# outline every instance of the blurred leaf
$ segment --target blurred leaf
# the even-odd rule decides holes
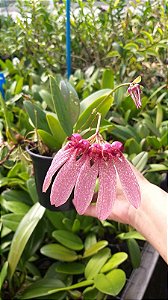
[[[141,150],[141,146],[134,138],[131,138],[127,139],[127,140],[124,145],[124,147],[126,151],[129,155],[134,153],[139,154],[137,153],[141,152],[142,148]]]
[[[126,277],[124,271],[119,269],[114,269],[116,270],[113,270],[109,273],[106,275],[102,274],[98,274],[95,278],[94,280],[95,286],[98,290],[105,294],[113,296],[117,296],[125,284],[126,280]]]
[[[133,165],[137,168],[140,172],[143,171],[147,163],[148,159],[148,152],[142,151],[144,152],[142,152],[135,156],[132,160]]]
[[[64,224],[63,225],[63,220],[65,217],[65,216],[62,212],[56,211],[52,211],[46,210],[46,213],[47,217],[56,229],[64,229],[66,228]]]
[[[163,109],[160,103],[158,103],[157,106],[156,121],[156,128],[159,128],[163,119]]]
[[[102,268],[101,271],[103,273],[105,273],[113,269],[114,268],[118,267],[118,265],[119,265],[127,259],[128,257],[127,253],[123,252],[119,252],[117,253],[116,253],[113,255],[112,256]]]
[[[20,93],[22,90],[24,78],[23,77],[19,77],[16,84],[14,93],[15,95]]]
[[[39,93],[41,97],[46,103],[51,110],[52,111],[54,111],[54,106],[51,95],[47,90],[41,89],[39,92]]]
[[[84,258],[91,256],[95,254],[99,251],[104,248],[108,245],[108,242],[106,240],[102,240],[98,242],[97,243],[92,245],[91,247],[86,250],[85,251],[83,255],[83,259]]]
[[[137,242],[134,238],[131,238],[127,240],[127,243],[130,257],[133,268],[138,268],[140,266],[141,258],[141,254],[139,246]]]
[[[60,273],[71,274],[75,275],[76,274],[80,274],[84,273],[85,267],[85,265],[81,263],[70,262],[68,263],[61,263],[61,262],[57,265],[56,270],[56,271]]]
[[[45,131],[49,133],[51,133],[48,125],[46,117],[46,113],[40,108],[35,104],[34,104],[29,101],[24,101],[24,106],[35,128],[44,130]]]
[[[85,270],[85,275],[86,279],[93,279],[99,272],[110,256],[111,254],[111,252],[109,248],[106,248],[101,250],[90,259],[87,264]]]
[[[83,249],[83,245],[82,241],[79,236],[69,231],[63,230],[57,230],[52,233],[52,236],[58,241],[65,246],[73,250],[79,250]]]
[[[168,166],[161,164],[149,164],[150,169],[146,170],[146,172],[149,172],[147,173],[152,172],[167,171],[168,170]]]
[[[3,265],[2,270],[1,268],[0,279],[0,291],[2,287],[5,279],[7,277],[8,269],[8,261],[6,261]]]
[[[103,119],[106,115],[110,108],[113,102],[113,97],[110,95],[109,97],[109,93],[112,91],[109,89],[105,89],[94,93],[88,97],[81,101],[80,111],[80,115],[76,125],[75,127],[75,131],[81,129],[83,130],[87,128],[96,126],[97,122],[96,112],[97,114],[97,112],[101,113]]]
[[[103,73],[102,82],[102,89],[107,89],[105,88],[113,89],[114,87],[114,75],[112,69],[105,69]]]
[[[44,246],[40,249],[40,252],[44,255],[48,257],[50,257],[57,260],[70,262],[78,259],[78,256],[75,251],[70,250],[67,248],[59,244],[54,243],[56,244],[48,244]]]
[[[23,218],[19,224],[14,236],[12,242],[8,257],[9,268],[9,272],[10,278],[12,277],[17,265],[20,258],[27,242],[29,239],[34,229],[39,221],[42,217],[45,211],[45,208],[43,207],[38,203],[34,204],[29,211]]]
[[[31,178],[27,181],[27,185],[28,191],[33,202],[34,203],[38,202],[38,196],[36,187],[35,178],[31,177],[33,178]]]

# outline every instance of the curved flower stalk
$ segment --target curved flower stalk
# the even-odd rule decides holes
[[[116,141],[111,144],[103,140],[102,136],[97,132],[87,140],[82,138],[80,134],[74,134],[68,138],[67,144],[56,154],[46,175],[43,185],[43,192],[46,192],[50,184],[55,173],[58,172],[52,184],[50,198],[51,204],[57,207],[65,203],[74,189],[74,198],[73,202],[76,209],[79,214],[84,214],[91,202],[94,194],[96,182],[97,178],[99,181],[99,189],[96,204],[97,217],[101,220],[107,219],[111,212],[116,196],[117,175],[119,177],[124,193],[129,202],[136,208],[139,206],[141,197],[138,183],[130,165],[122,153],[123,149],[123,145],[118,141]]]

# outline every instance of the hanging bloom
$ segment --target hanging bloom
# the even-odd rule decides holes
[[[103,140],[102,136],[98,132],[87,140],[82,138],[79,134],[74,134],[69,138],[67,144],[56,154],[46,175],[43,185],[43,192],[46,192],[50,184],[55,173],[58,172],[52,184],[50,198],[51,204],[57,207],[65,203],[74,189],[74,198],[73,202],[76,209],[79,214],[84,214],[91,202],[94,194],[96,182],[97,178],[99,181],[99,187],[98,196],[96,204],[97,217],[101,220],[105,220],[110,215],[116,196],[116,179],[118,174],[125,195],[128,201],[136,208],[139,206],[141,197],[138,183],[130,165],[122,153],[123,149],[123,145],[118,141],[116,141],[111,144]]]
[[[133,100],[137,108],[140,108],[142,104],[141,103],[141,98],[140,93],[141,95],[141,89],[139,84],[137,83],[133,84],[135,83],[131,83],[128,89],[128,92]]]

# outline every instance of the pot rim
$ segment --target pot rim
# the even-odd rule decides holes
[[[35,153],[35,152],[32,151],[37,149],[37,147],[31,148],[30,150],[30,146],[26,146],[25,148],[28,154],[29,152],[29,155],[34,156],[40,158],[44,158],[50,160],[54,159],[53,158],[52,156],[47,156]]]

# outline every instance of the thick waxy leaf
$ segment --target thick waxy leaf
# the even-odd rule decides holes
[[[22,203],[18,201],[7,201],[3,199],[1,203],[3,207],[7,210],[12,212],[16,214],[23,214],[23,215],[28,212],[28,211],[30,207],[24,203]]]
[[[110,256],[111,254],[111,252],[109,248],[106,248],[101,250],[90,259],[86,266],[85,271],[85,275],[86,279],[92,279],[98,274],[102,267],[106,262]]]
[[[135,239],[131,238],[127,240],[127,243],[130,256],[131,260],[131,261],[133,268],[138,268],[140,264],[141,258],[141,254],[139,246]]]
[[[145,239],[139,232],[135,231],[129,231],[131,232],[122,233],[116,236],[119,238],[123,240],[128,239],[134,238],[133,239],[145,240]]]
[[[52,236],[58,241],[65,246],[73,250],[80,250],[84,248],[82,241],[79,236],[69,231],[63,230],[57,230],[52,233]]]
[[[95,244],[94,244],[84,252],[83,258],[85,258],[95,254],[99,251],[104,248],[108,245],[108,242],[106,240],[102,240],[100,241]]]
[[[72,262],[73,263],[69,262],[71,263],[59,263],[56,268],[56,271],[60,273],[69,274],[81,274],[83,273],[85,269],[85,265],[80,263]]]
[[[10,250],[8,257],[9,269],[9,274],[11,278],[16,268],[18,262],[21,256],[26,244],[30,237],[34,229],[39,221],[42,217],[45,211],[45,208],[43,207],[38,203],[36,203],[23,218],[19,224],[18,228],[17,229],[13,238]]]
[[[54,106],[51,95],[47,90],[41,89],[39,92],[39,93],[41,97],[46,103],[51,110],[54,111]]]
[[[43,296],[48,295],[46,296],[62,291],[66,291],[80,288],[94,284],[92,280],[86,280],[70,286],[65,286],[62,281],[54,279],[54,280],[46,278],[38,281],[31,285],[20,297],[20,299],[32,299],[35,297]],[[55,287],[54,285],[55,282]],[[44,290],[43,288],[44,285]]]
[[[3,225],[12,230],[12,231],[16,231],[17,228],[19,224],[24,216],[24,214],[20,214],[10,213],[11,214],[7,214],[3,215],[1,219],[2,219],[2,221]]]
[[[46,113],[40,108],[37,105],[32,103],[28,101],[24,101],[24,106],[27,112],[34,127],[38,129],[41,129],[48,132],[49,133],[51,133],[48,125],[46,117]]]
[[[60,146],[61,147],[66,137],[66,135],[58,119],[55,114],[47,113],[46,115],[47,121],[53,136],[57,141]]]
[[[61,144],[49,133],[43,130],[39,129],[38,128],[37,132],[40,137],[40,138],[44,144],[50,148],[51,149],[55,150],[59,150],[61,148]]]
[[[63,129],[67,135],[71,135],[73,130],[73,126],[77,120],[79,113],[79,100],[77,95],[75,91],[70,85],[68,82],[62,81],[60,83],[60,87],[58,84],[56,80],[52,77],[50,77],[50,83],[52,99],[54,104],[55,112],[56,112],[61,125]]]
[[[113,269],[114,268],[115,268],[120,264],[126,260],[128,256],[127,253],[123,252],[117,252],[119,253],[115,253],[102,268],[101,271],[103,273],[105,273]]]
[[[53,290],[58,289],[65,287],[65,285],[61,280],[50,278],[45,278],[40,280],[39,280],[34,283],[25,290],[24,292],[20,297],[20,299],[33,299],[37,297],[45,296],[46,295],[50,295],[54,293]]]
[[[40,251],[41,253],[46,256],[49,257],[56,259],[56,260],[65,261],[69,262],[74,261],[78,259],[78,256],[75,251],[70,250],[67,248],[59,244],[49,244],[44,246],[40,249]]]
[[[126,281],[126,277],[124,271],[119,269],[114,269],[116,270],[113,270],[109,273],[106,275],[102,274],[98,274],[95,278],[94,280],[95,286],[97,289],[103,293],[114,296],[116,297],[123,287]]]
[[[105,117],[111,106],[113,102],[113,98],[111,95],[109,96],[111,89],[104,89],[94,93],[86,98],[82,101],[81,100],[80,112],[80,116],[77,122],[75,129],[77,132],[77,130],[82,128],[82,130],[86,129],[87,128],[96,126],[97,121],[96,112],[100,112],[102,116],[102,120]]]
[[[140,153],[132,159],[132,162],[133,164],[140,172],[143,171],[143,170],[147,163],[148,159],[148,152],[143,151],[143,152]]]

